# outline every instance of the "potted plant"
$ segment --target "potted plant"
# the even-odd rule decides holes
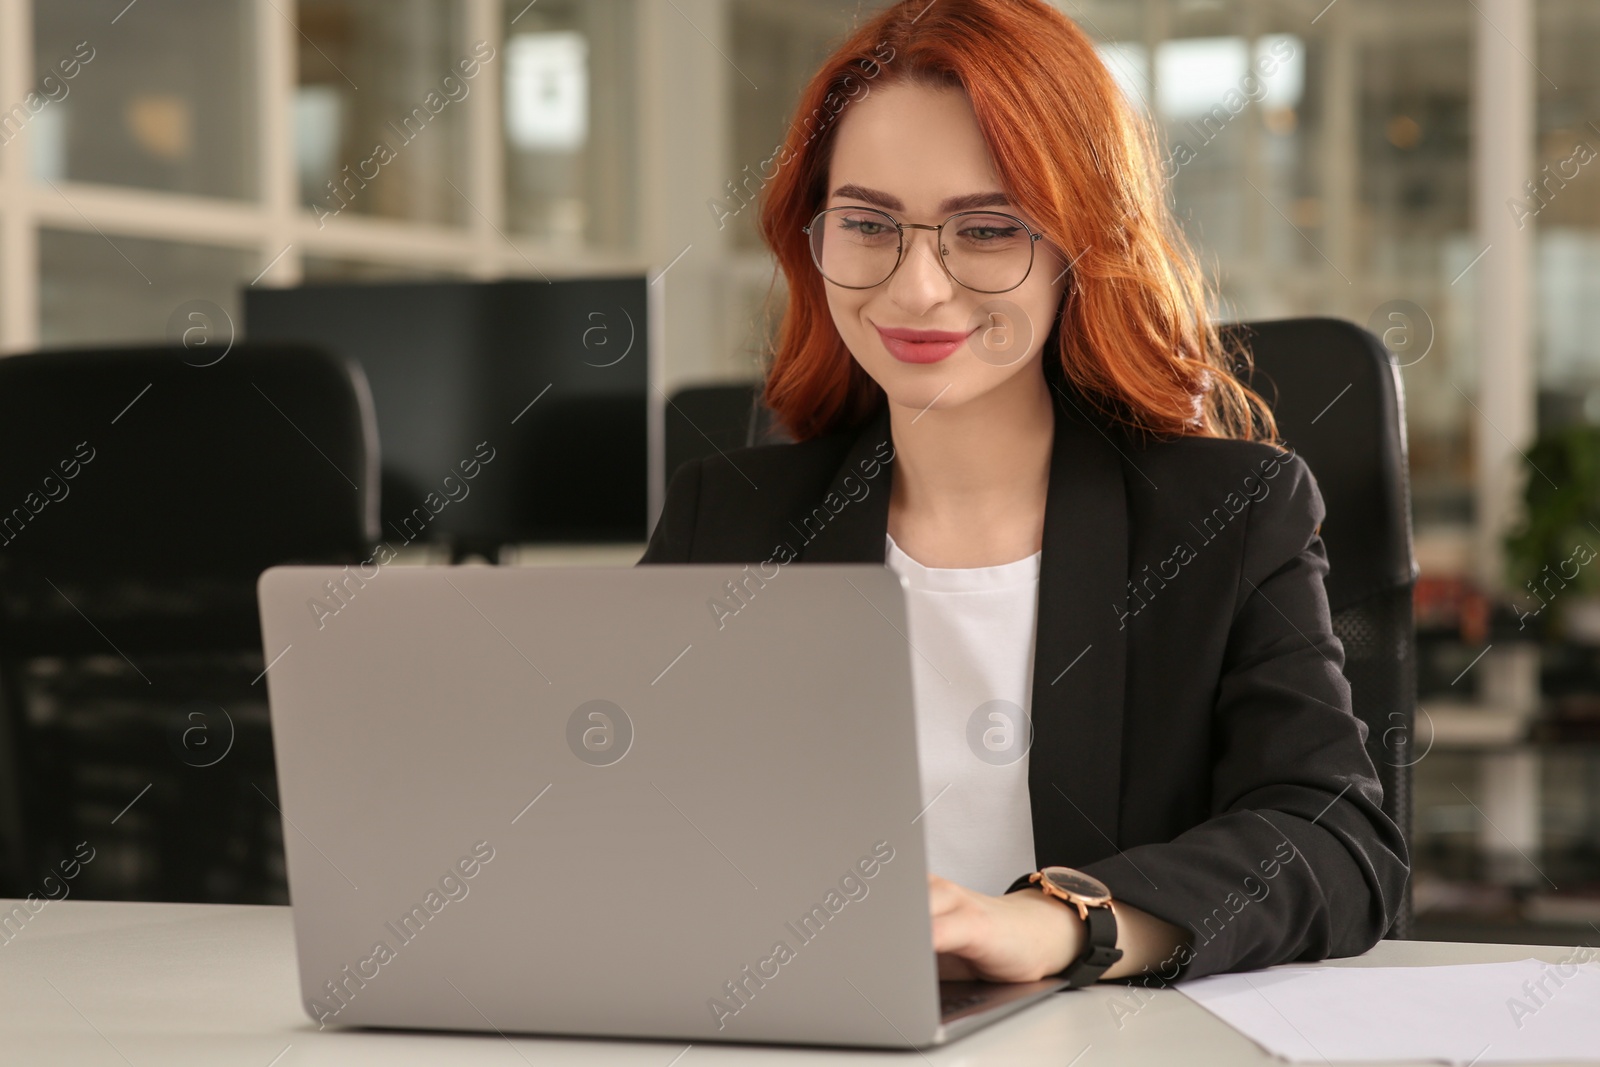
[[[1527,465],[1523,499],[1526,511],[1522,525],[1504,540],[1507,574],[1521,630],[1557,635],[1578,643],[1600,645],[1600,558],[1600,426],[1577,424],[1542,434],[1526,453]]]

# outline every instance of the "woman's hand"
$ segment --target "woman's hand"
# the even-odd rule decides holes
[[[1075,909],[1032,888],[997,897],[976,892],[938,876],[928,874],[934,950],[938,954],[939,978],[947,980],[979,979],[998,982],[1023,982],[1041,979],[1060,972],[1081,953],[1086,935],[1085,925]]]
[[[932,874],[928,875],[934,947],[938,955],[939,977],[945,980],[1031,981],[1057,974],[1083,953],[1088,931],[1076,908],[1033,887],[999,897],[984,895]],[[1123,956],[1103,973],[1101,978],[1120,978],[1176,963],[1179,950],[1190,943],[1188,931],[1123,902],[1111,904],[1117,920],[1117,945]]]

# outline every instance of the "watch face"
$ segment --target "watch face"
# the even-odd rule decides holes
[[[1042,873],[1055,888],[1080,898],[1087,904],[1094,905],[1105,903],[1111,899],[1109,889],[1101,882],[1093,877],[1071,868],[1057,866],[1043,868]]]

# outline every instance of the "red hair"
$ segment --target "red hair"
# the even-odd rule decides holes
[[[1086,35],[1070,20],[1041,0],[902,0],[852,32],[810,81],[777,159],[778,169],[763,192],[759,227],[788,283],[787,306],[765,381],[764,400],[779,424],[798,441],[863,422],[884,403],[884,393],[851,356],[830,317],[823,281],[811,259],[804,227],[825,202],[828,167],[839,118],[851,102],[887,85],[904,82],[964,88],[1006,192],[1075,264],[1044,358],[1058,360],[1066,379],[1106,417],[1144,433],[1276,440],[1276,427],[1266,402],[1234,375],[1235,360],[1248,364],[1248,354],[1227,351],[1209,312],[1212,293],[1169,209],[1153,130],[1128,104]]]

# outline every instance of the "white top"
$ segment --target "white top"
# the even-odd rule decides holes
[[[887,534],[886,565],[905,579],[913,689],[925,812],[921,817],[929,871],[974,890],[998,896],[1020,875],[1036,869],[1028,785],[1028,740],[1041,551],[1011,563],[977,568],[929,568],[910,558]]]

